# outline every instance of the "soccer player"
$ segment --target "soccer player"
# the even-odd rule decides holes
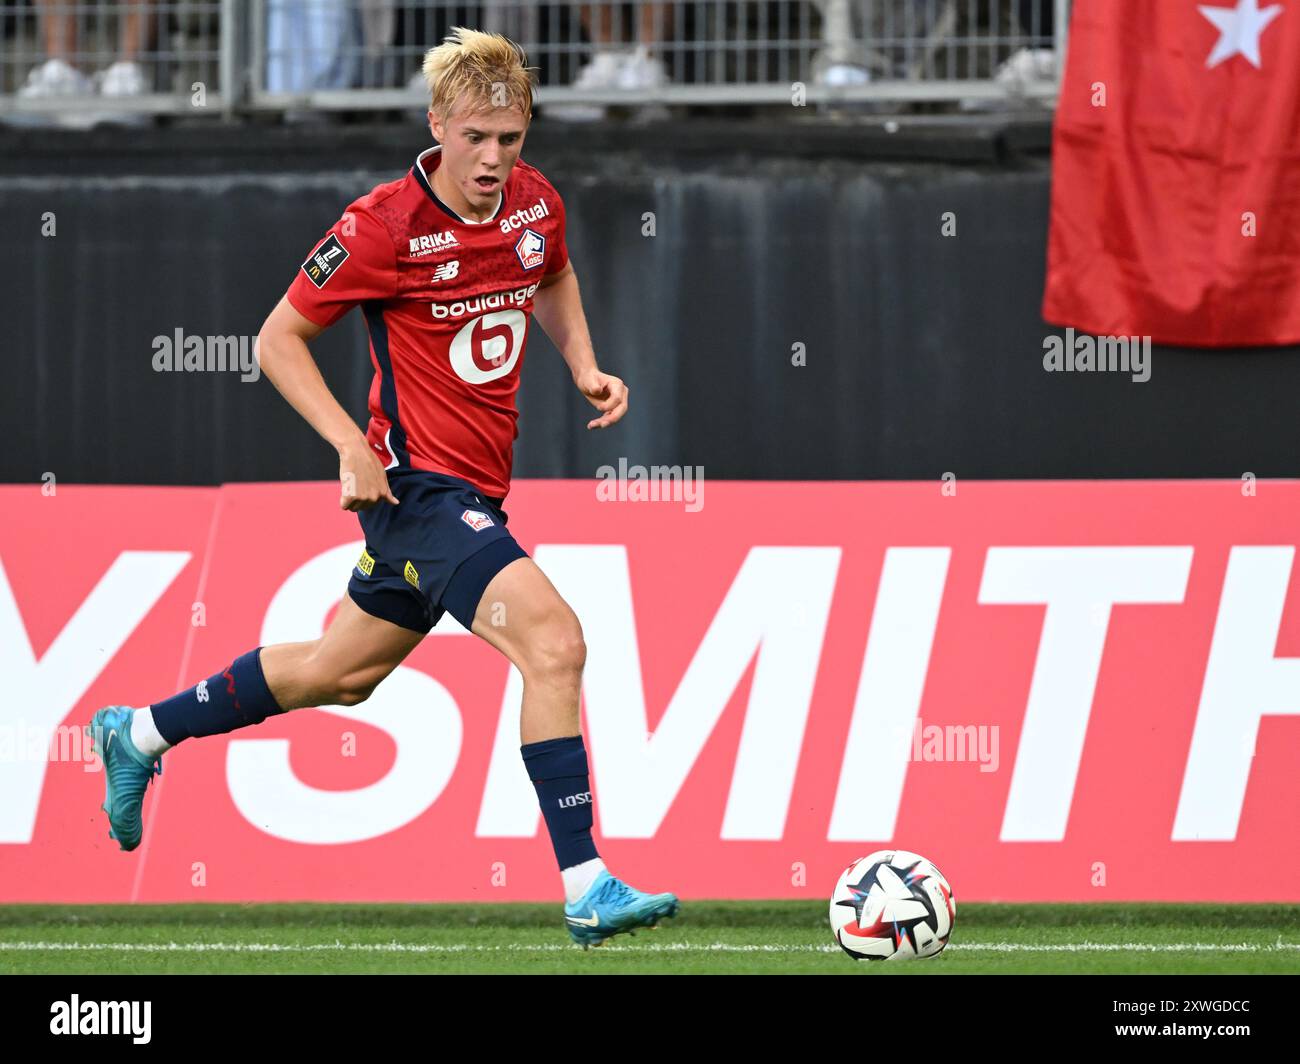
[[[105,762],[109,835],[131,851],[141,840],[143,798],[165,751],[188,739],[230,732],[298,707],[360,704],[446,613],[503,653],[522,673],[521,754],[534,785],[562,874],[567,930],[584,947],[677,913],[676,896],[638,892],[607,872],[593,843],[588,761],[579,723],[580,684],[586,649],[577,616],[507,529],[505,512],[517,418],[515,399],[530,317],[534,314],[562,354],[577,388],[598,412],[587,428],[604,428],[619,421],[627,410],[627,387],[597,367],[574,271],[566,252],[564,203],[542,174],[519,158],[531,116],[535,74],[520,47],[498,35],[458,28],[425,56],[423,70],[431,92],[429,126],[437,145],[421,152],[410,172],[354,201],[309,256],[259,332],[260,366],[284,397],[339,453],[342,509],[358,512],[366,543],[335,617],[319,640],[254,648],[196,686],[145,708],[110,706],[96,712],[88,730]],[[357,305],[364,311],[375,373],[369,395],[370,422],[365,436],[327,389],[307,343]]]

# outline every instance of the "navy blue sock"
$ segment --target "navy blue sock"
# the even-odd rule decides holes
[[[151,706],[155,726],[165,741],[174,746],[185,739],[225,733],[264,721],[267,716],[283,712],[274,699],[263,675],[259,647],[237,658],[227,669],[172,697]]]
[[[523,745],[520,750],[530,778],[534,784],[561,871],[599,856],[591,835],[593,819],[587,756],[582,736],[578,735]]]

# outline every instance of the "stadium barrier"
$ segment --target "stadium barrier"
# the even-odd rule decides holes
[[[629,382],[631,411],[613,432],[587,432],[587,407],[543,331],[533,323],[522,375],[515,474],[526,477],[590,477],[603,464],[699,464],[717,478],[819,480],[1294,476],[1297,467],[1293,395],[1300,393],[1300,348],[1221,351],[1154,348],[1145,374],[1048,371],[1045,348],[1062,332],[1041,320],[1050,178],[1045,123],[903,122],[895,133],[875,124],[697,121],[642,128],[616,123],[535,127],[524,152],[566,199],[569,244],[601,366]],[[313,131],[247,128],[159,129],[136,134],[0,133],[0,193],[13,224],[0,227],[0,286],[16,311],[7,318],[6,367],[20,387],[0,388],[0,423],[15,427],[0,457],[0,482],[195,484],[324,479],[336,474],[335,456],[264,378],[203,362],[191,371],[160,370],[159,348],[197,336],[211,355],[245,352],[303,260],[351,199],[405,172],[429,138],[414,125]],[[372,371],[362,315],[355,310],[311,345],[328,383],[350,414],[364,422]]]
[[[507,501],[511,528],[580,616],[589,650],[583,692],[600,852],[630,880],[690,898],[824,898],[843,867],[888,844],[936,856],[963,901],[1299,901],[1300,849],[1277,843],[1293,833],[1300,726],[1300,587],[1292,578],[1300,483],[1197,482],[908,484],[708,483],[661,482],[658,502],[638,495],[630,472],[615,496],[595,482],[520,481]],[[313,638],[327,622],[362,547],[355,516],[339,511],[335,483],[194,488],[0,487],[0,653],[6,678],[0,736],[0,902],[533,901],[556,896],[555,864],[518,751],[519,675],[448,617],[363,705],[291,712],[245,732],[186,743],[169,754],[146,800],[146,837],[134,855],[119,853],[98,810],[104,783],[80,730],[99,704],[156,700],[212,674],[252,645]]]
[[[666,0],[660,3],[537,3],[532,0],[489,0],[469,5],[451,0],[75,0],[42,5],[0,0],[0,118],[21,122],[52,116],[68,126],[149,114],[231,116],[248,110],[329,111],[420,108],[426,94],[418,73],[422,53],[460,23],[506,33],[524,46],[542,78],[538,102],[570,113],[597,105],[795,105],[837,102],[956,102],[997,109],[1055,97],[1067,32],[1069,0]]]

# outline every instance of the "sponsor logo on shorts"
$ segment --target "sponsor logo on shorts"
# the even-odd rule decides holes
[[[323,287],[345,261],[349,255],[335,234],[331,234],[300,267],[317,288]]]
[[[419,575],[416,569],[409,560],[405,563],[404,574],[404,578],[409,584],[418,590],[420,589]]]
[[[363,575],[368,576],[372,575],[375,562],[373,558],[364,547],[360,558],[357,563],[356,567]]]
[[[460,518],[476,532],[481,531],[495,524],[489,516],[479,511],[466,509],[462,514]]]

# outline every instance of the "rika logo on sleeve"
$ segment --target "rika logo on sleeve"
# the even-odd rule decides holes
[[[331,234],[311,255],[300,267],[317,288],[323,287],[345,261],[349,254],[335,234]]]

